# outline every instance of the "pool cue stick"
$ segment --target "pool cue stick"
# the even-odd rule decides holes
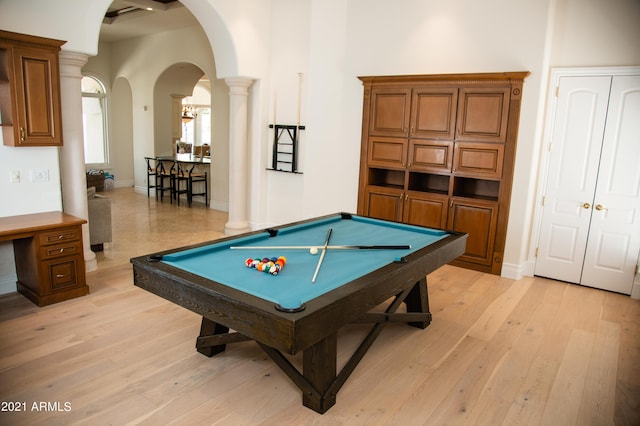
[[[314,274],[311,281],[313,283],[315,283],[319,270],[324,258],[329,242],[332,232],[332,228],[329,228],[324,246],[321,254]]]
[[[411,245],[331,245],[326,247],[327,250],[396,250],[411,249]],[[263,249],[301,250],[308,250],[312,248],[316,248],[320,249],[324,246],[230,246],[229,248],[233,250]]]

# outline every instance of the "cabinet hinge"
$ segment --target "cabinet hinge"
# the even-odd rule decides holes
[[[541,205],[543,206],[545,205],[546,197],[547,196],[542,196]]]
[[[559,86],[556,86],[555,97],[558,97],[559,95]]]
[[[535,257],[538,257],[539,252],[539,248],[536,248],[535,253]]]

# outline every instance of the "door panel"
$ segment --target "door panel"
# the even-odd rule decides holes
[[[457,135],[457,140],[462,140],[492,142],[505,142],[508,122],[510,91],[509,87],[503,88],[460,88],[456,129]]]
[[[457,88],[443,88],[439,89],[430,87],[415,89],[412,98],[412,126],[410,131],[410,135],[415,138],[423,138],[454,139],[455,122],[457,103]]]
[[[630,294],[640,246],[640,76],[616,76],[612,80],[608,114],[599,171],[594,200],[594,207],[582,276],[582,284],[622,293]]]
[[[371,97],[371,112],[369,134],[380,136],[408,136],[408,131],[410,116],[411,90],[404,88],[377,88],[372,90]]]
[[[425,140],[419,139],[412,139],[409,141],[408,166],[413,170],[429,171],[450,173],[452,168],[453,148],[453,141],[447,141]]]
[[[369,153],[368,164],[374,166],[405,168],[406,165],[407,151],[407,139],[384,137],[369,137]]]
[[[560,82],[555,119],[552,130],[551,151],[536,265],[534,274],[576,283],[580,281],[593,203],[593,195],[598,173],[598,167],[606,117],[611,76],[599,77],[561,77]]]
[[[502,177],[502,173],[504,158],[504,144],[498,144],[477,143],[469,142],[456,142],[454,150],[453,169],[456,175],[476,177],[482,175],[488,178],[493,178],[498,179]]]
[[[403,222],[415,225],[424,226],[434,228],[443,229],[446,227],[447,215],[447,208],[448,196],[437,194],[428,194],[416,192],[410,192],[405,202]]]
[[[396,190],[384,188],[378,188],[374,189],[370,188],[366,190],[366,215],[373,218],[394,221],[400,221],[402,218],[402,198],[403,192]]]
[[[487,266],[492,265],[495,237],[495,230],[497,219],[498,205],[494,202],[489,202],[480,200],[462,199],[453,198],[451,201],[449,209],[448,228],[458,232],[463,232],[468,234],[467,244],[465,253],[458,259]]]

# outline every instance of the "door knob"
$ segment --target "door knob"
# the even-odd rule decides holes
[[[603,210],[607,210],[606,208],[599,204],[595,206],[595,209],[599,211]]]
[[[591,207],[592,206],[588,203],[585,203],[581,206],[585,209],[590,209]]]

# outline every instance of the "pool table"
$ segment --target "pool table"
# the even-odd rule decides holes
[[[210,356],[223,352],[227,344],[247,340],[255,340],[302,391],[304,405],[322,414],[335,404],[337,393],[387,323],[402,322],[425,329],[430,322],[426,275],[454,259],[465,252],[467,234],[420,227],[369,218],[346,213],[338,213],[195,245],[138,257],[132,259],[135,285],[203,316],[196,348],[200,353]],[[340,372],[336,372],[337,330],[352,322],[373,324],[368,334]],[[277,258],[286,257],[285,265],[276,275],[247,267],[247,259]],[[301,372],[283,354],[294,354],[303,352]],[[369,312],[384,303],[385,311]],[[407,312],[396,312],[404,302]]]

